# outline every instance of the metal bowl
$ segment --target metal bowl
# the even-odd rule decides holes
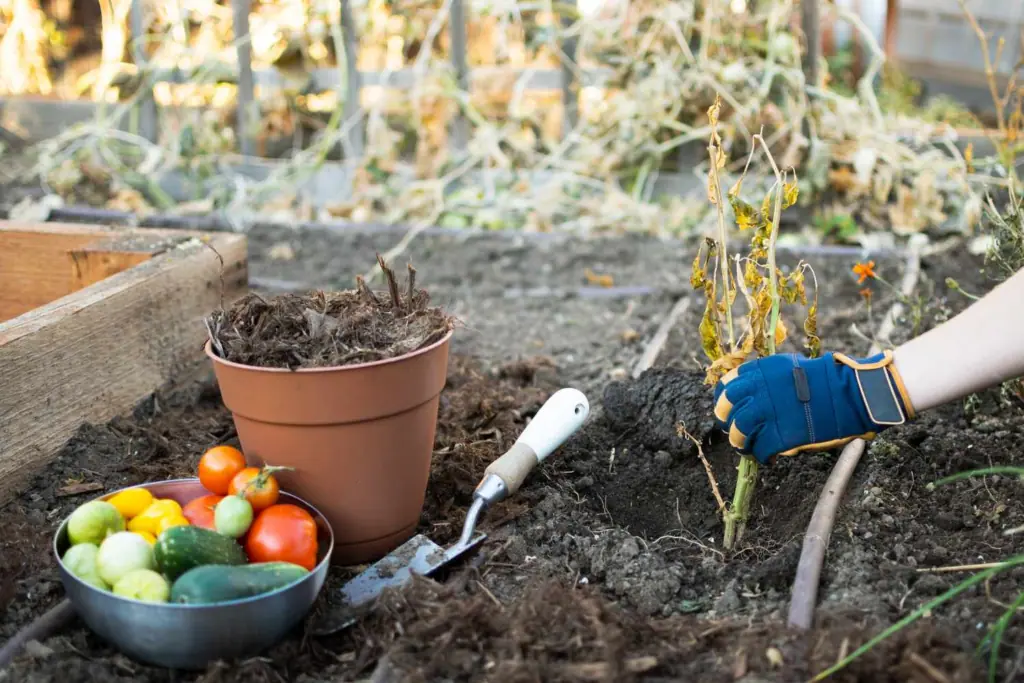
[[[313,571],[298,581],[275,591],[248,598],[209,605],[190,605],[166,603],[150,603],[121,597],[89,585],[72,574],[60,559],[69,546],[66,517],[54,536],[54,548],[65,592],[77,613],[93,631],[131,658],[148,663],[175,669],[202,669],[215,660],[229,660],[252,656],[280,641],[310,610],[325,581],[334,544],[333,533],[325,517],[314,507],[296,496],[281,491],[279,501],[295,504],[308,510],[316,521],[319,532],[318,562]],[[197,479],[180,479],[139,485],[127,488],[147,488],[156,498],[172,498],[182,505],[195,498],[209,493]],[[102,501],[116,495],[116,491],[96,498]]]

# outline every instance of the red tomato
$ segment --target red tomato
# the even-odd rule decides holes
[[[277,504],[269,507],[258,513],[249,530],[243,546],[251,563],[277,561],[290,562],[304,567],[308,570],[312,570],[316,567],[318,546],[316,523],[312,516],[303,508],[290,504]]]
[[[258,512],[275,504],[279,497],[279,485],[275,477],[271,474],[255,467],[249,467],[238,472],[231,481],[228,491],[228,495],[235,495],[246,488],[245,497],[253,507],[254,512]]]
[[[230,446],[217,446],[206,451],[198,463],[198,476],[202,485],[213,494],[224,495],[228,493],[230,484],[233,478],[246,467],[245,457],[240,450]]]
[[[214,509],[218,502],[224,498],[222,495],[210,494],[193,499],[182,508],[183,515],[192,525],[215,530],[214,517]]]

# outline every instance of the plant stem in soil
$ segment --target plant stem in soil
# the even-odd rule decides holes
[[[732,504],[725,516],[725,527],[723,541],[723,546],[727,549],[731,549],[735,543],[742,540],[749,516],[750,507],[756,486],[758,470],[758,463],[752,456],[742,456],[738,468],[738,474]]]

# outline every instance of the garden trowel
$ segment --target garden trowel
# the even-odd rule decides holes
[[[553,394],[540,409],[509,450],[487,467],[483,478],[474,491],[473,502],[467,514],[460,539],[448,548],[443,548],[422,534],[416,535],[341,587],[344,599],[343,607],[313,626],[309,631],[315,635],[324,635],[337,632],[355,623],[385,589],[403,585],[415,574],[431,577],[477,548],[486,538],[486,533],[474,534],[481,514],[491,505],[516,493],[529,473],[559,447],[582,426],[589,414],[589,403],[583,392],[565,387]]]

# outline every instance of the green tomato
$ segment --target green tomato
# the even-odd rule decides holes
[[[83,543],[70,547],[62,557],[62,561],[70,573],[86,583],[102,590],[110,590],[110,586],[99,576],[97,562],[99,547],[91,543]]]
[[[94,500],[83,504],[74,510],[69,518],[67,528],[69,540],[72,545],[83,543],[101,544],[109,535],[125,530],[125,520],[115,506],[105,501]]]
[[[244,535],[249,528],[253,520],[253,509],[250,503],[244,498],[235,495],[225,496],[216,506],[214,513],[214,520],[216,531],[223,535],[234,538],[238,538]]]
[[[170,594],[170,584],[162,575],[150,569],[137,569],[124,574],[113,587],[113,593],[119,596],[140,601],[161,603],[168,602]]]
[[[155,561],[153,550],[149,543],[139,534],[127,531],[121,531],[106,538],[100,546],[97,558],[97,565],[99,576],[107,583],[112,586],[116,585],[120,579],[130,572],[140,569],[154,569]]]

